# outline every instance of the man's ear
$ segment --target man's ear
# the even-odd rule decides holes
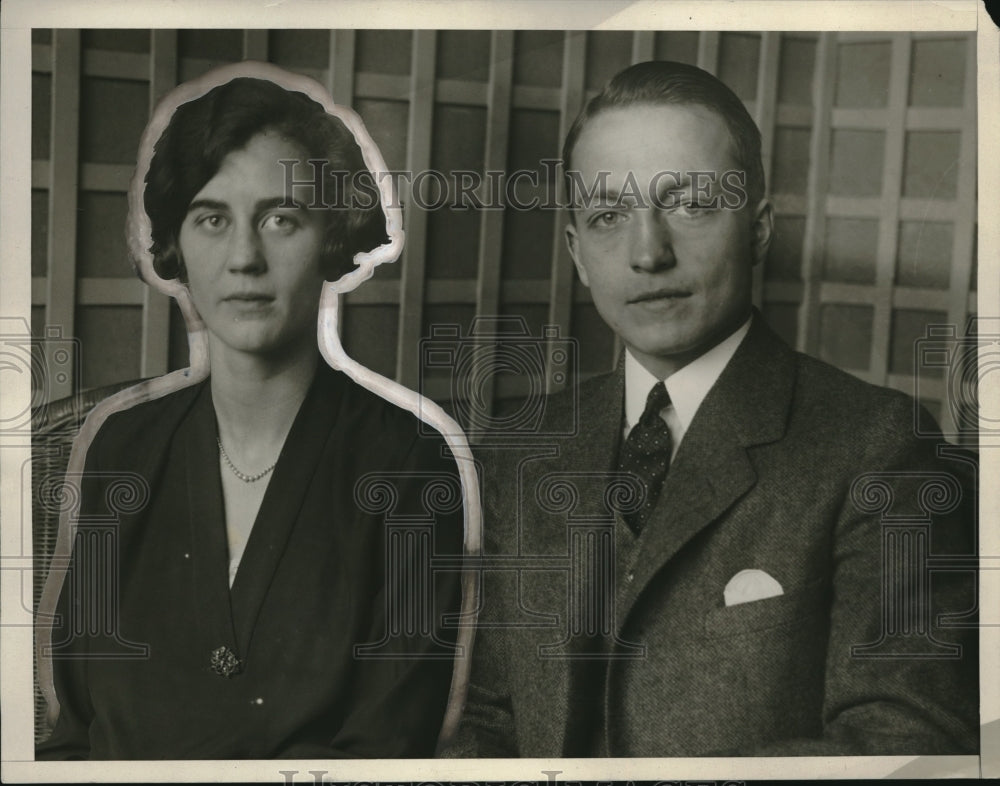
[[[759,202],[754,211],[753,220],[752,254],[754,265],[760,264],[765,260],[773,235],[773,206],[769,200],[765,198]]]
[[[579,241],[578,232],[572,218],[565,228],[565,236],[568,249],[582,283],[589,288],[589,282],[586,270],[580,260],[579,250],[578,245]]]

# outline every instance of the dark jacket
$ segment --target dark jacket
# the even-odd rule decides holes
[[[442,631],[439,614],[459,608],[458,574],[439,573],[420,621],[398,618],[406,603],[425,601],[400,589],[399,566],[410,558],[395,551],[406,528],[388,534],[400,515],[416,516],[411,543],[439,553],[462,554],[461,491],[453,458],[442,456],[443,439],[421,436],[417,419],[323,365],[294,422],[267,489],[231,591],[227,583],[228,560],[214,410],[207,381],[109,416],[88,450],[73,559],[60,599],[60,619],[53,633],[55,685],[61,710],[52,736],[38,748],[38,758],[105,759],[415,757],[432,756],[451,684],[453,634]],[[445,483],[460,502],[443,512],[428,509],[427,484]],[[222,646],[241,662],[235,673],[225,677],[213,670],[212,653]],[[133,498],[120,498],[130,482],[137,490]],[[112,603],[113,620],[101,604]]]

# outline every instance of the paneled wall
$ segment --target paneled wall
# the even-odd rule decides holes
[[[930,324],[951,323],[961,331],[975,309],[976,121],[976,56],[974,34],[670,32],[319,30],[37,30],[33,32],[32,199],[32,299],[34,332],[56,325],[82,343],[82,361],[63,385],[52,382],[52,397],[186,365],[186,338],[177,308],[139,283],[128,264],[124,235],[126,191],[142,129],[155,102],[167,89],[224,62],[262,59],[314,77],[361,114],[391,170],[544,170],[541,160],[557,158],[564,133],[585,100],[628,63],[656,57],[695,63],[721,76],[745,102],[763,131],[765,170],[777,216],[777,237],[754,293],[768,321],[793,345],[876,383],[913,391],[915,342]],[[521,316],[534,337],[548,324],[579,340],[582,375],[611,369],[618,347],[574,273],[563,240],[564,213],[551,210],[420,210],[404,193],[407,246],[400,264],[380,266],[374,279],[348,297],[342,328],[347,351],[366,364],[413,387],[421,382],[419,342],[437,324],[457,324],[466,332],[475,316]],[[920,394],[949,430],[948,378],[940,369],[920,369]],[[526,390],[524,379],[498,377],[485,393],[492,400]],[[452,396],[443,375],[426,377],[425,392],[442,401]]]

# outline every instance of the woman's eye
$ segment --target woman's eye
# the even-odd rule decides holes
[[[226,217],[220,214],[209,214],[199,217],[196,221],[197,226],[211,232],[219,231],[225,228],[227,224]]]
[[[271,214],[264,219],[261,225],[263,229],[269,229],[284,233],[288,233],[294,230],[298,226],[298,222],[292,217],[284,214]]]

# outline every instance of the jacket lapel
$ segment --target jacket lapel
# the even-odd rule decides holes
[[[596,377],[580,387],[577,405],[579,413],[579,434],[575,447],[565,455],[566,467],[571,470],[609,471],[614,468],[622,435],[624,399],[624,361],[622,360],[614,372]]]
[[[265,493],[230,592],[233,620],[240,653],[248,653],[256,621],[296,521],[309,486],[318,468],[322,465],[321,456],[335,423],[341,392],[338,375],[320,359],[316,377],[292,425]],[[336,514],[331,511],[331,526]]]
[[[630,567],[632,581],[620,582],[616,606],[619,631],[639,595],[654,576],[683,546],[708,525],[715,521],[756,483],[756,475],[746,449],[775,441],[784,434],[795,378],[794,355],[765,324],[759,312],[755,312],[750,331],[698,410],[671,465],[657,508],[637,542]]]
[[[554,475],[568,482],[575,491],[576,502],[564,513],[540,516],[544,526],[537,526],[532,515],[521,510],[522,553],[526,555],[565,555],[570,547],[568,528],[575,521],[609,519],[604,502],[608,475],[617,454],[621,433],[624,382],[621,368],[615,372],[597,377],[576,388],[576,400],[560,402],[565,409],[574,408],[578,417],[574,435],[562,441],[558,456],[543,461],[538,474],[530,479],[529,486]],[[532,733],[551,742],[545,749],[563,750],[566,742],[577,739],[574,724],[583,717],[571,703],[571,699],[587,695],[589,686],[571,685],[571,676],[580,673],[587,651],[587,641],[571,637],[560,643],[571,631],[564,614],[568,613],[566,573],[561,571],[542,571],[529,578],[540,587],[542,581],[551,600],[550,608],[563,610],[558,627],[525,632],[539,649],[535,656],[541,668],[524,671],[524,677],[534,682],[529,688],[540,706],[549,707],[551,711],[537,715],[540,725]],[[520,498],[530,498],[535,495],[527,490]],[[562,718],[562,724],[551,724],[552,718]]]
[[[182,430],[188,513],[189,541],[192,545],[193,572],[195,579],[195,594],[201,604],[199,616],[204,638],[213,649],[224,646],[238,653],[232,620],[228,582],[228,551],[225,527],[225,517],[216,439],[218,432],[209,383],[205,383]],[[205,664],[210,662],[210,652],[205,652]]]
[[[157,421],[145,425],[142,441],[131,439],[123,443],[113,438],[105,453],[114,458],[115,463],[108,469],[118,472],[135,473],[153,489],[158,487],[166,470],[172,440],[191,414],[204,389],[205,384],[197,384],[171,393],[166,405],[159,408]],[[149,512],[146,507],[135,510],[117,512],[120,527],[127,528],[134,522],[146,518]],[[103,500],[104,495],[102,491],[97,498]]]
[[[591,379],[575,391],[577,398],[571,403],[567,398],[559,402],[560,414],[568,414],[567,409],[574,407],[578,412],[575,432],[564,439],[541,443],[546,447],[553,443],[558,446],[554,454],[539,450],[540,462],[525,461],[519,483],[536,484],[556,476],[570,483],[574,490],[574,501],[559,508],[560,513],[545,517],[552,526],[538,526],[533,520],[532,512],[536,509],[534,497],[545,487],[528,488],[519,496],[524,506],[519,512],[522,540],[520,552],[529,555],[565,553],[567,541],[566,521],[598,517],[608,512],[603,500],[609,472],[613,467],[621,435],[624,382],[622,373],[618,371]]]

